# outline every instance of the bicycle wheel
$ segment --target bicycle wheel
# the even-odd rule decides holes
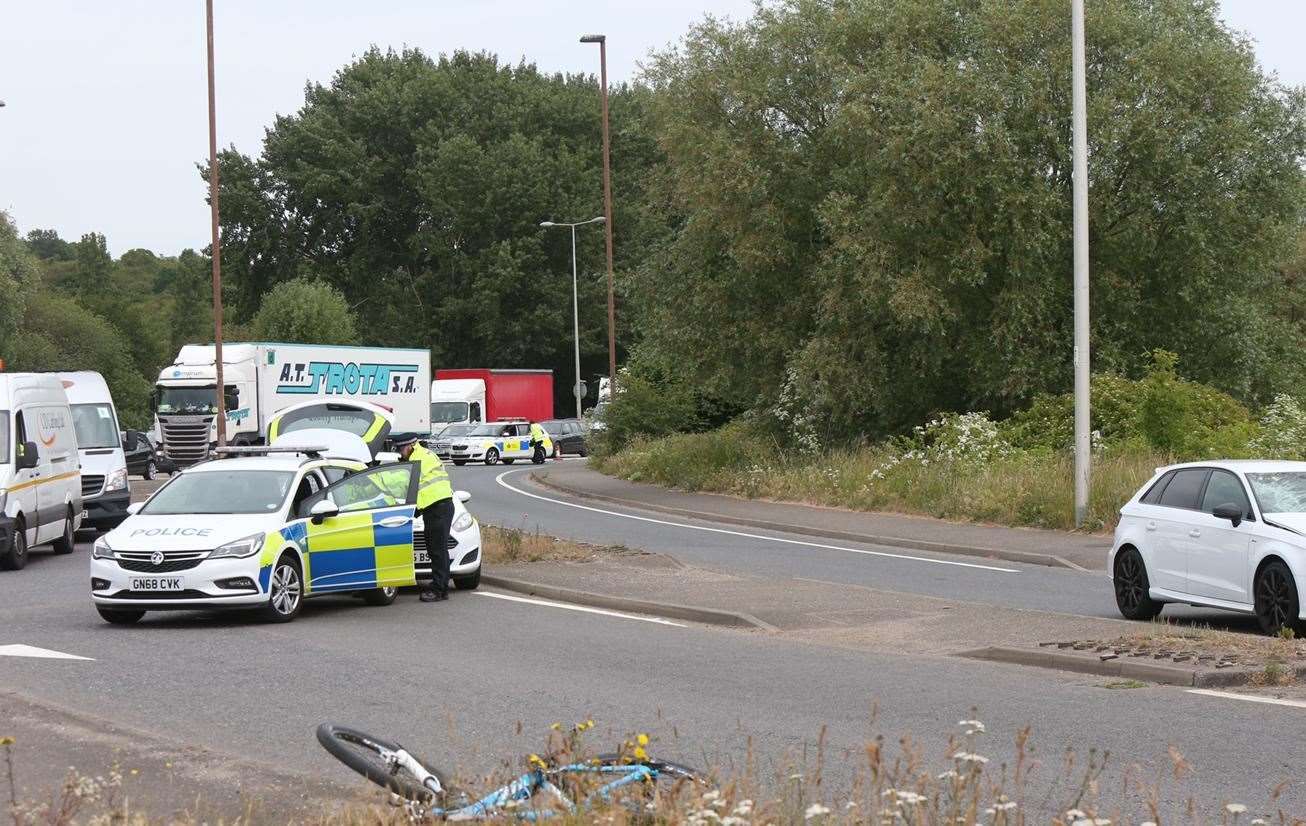
[[[324,723],[317,728],[316,736],[322,746],[331,754],[347,766],[371,781],[408,800],[423,802],[431,800],[433,794],[406,768],[392,765],[382,756],[383,752],[395,752],[401,749],[399,745],[347,727]],[[413,755],[423,768],[437,778],[446,795],[451,791],[443,774],[419,758]]]

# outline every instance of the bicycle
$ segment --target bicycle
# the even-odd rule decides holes
[[[573,814],[596,803],[613,801],[614,793],[639,783],[646,804],[662,783],[672,793],[685,783],[707,787],[706,779],[692,768],[671,762],[652,759],[632,761],[618,754],[601,754],[596,757],[552,767],[532,755],[533,769],[475,801],[451,788],[444,774],[423,762],[398,744],[346,727],[323,722],[317,729],[317,740],[331,755],[369,780],[413,804],[431,805],[417,810],[430,817],[447,820],[474,820],[508,813],[528,822],[563,814]],[[562,787],[566,786],[579,790],[588,781],[602,784],[575,800]],[[533,806],[536,796],[545,794],[558,810]],[[446,805],[450,799],[469,800],[461,805]]]

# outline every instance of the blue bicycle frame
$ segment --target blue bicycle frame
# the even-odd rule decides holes
[[[634,764],[628,766],[575,763],[548,770],[537,769],[527,773],[476,802],[464,807],[449,809],[436,807],[429,810],[430,816],[453,820],[480,818],[507,807],[509,803],[530,801],[538,792],[548,792],[559,802],[566,813],[573,813],[597,800],[608,800],[613,791],[629,784],[658,778],[656,771],[645,765]],[[570,799],[550,778],[564,774],[612,774],[621,776],[601,786],[578,803]],[[532,822],[554,816],[556,812],[531,808],[514,812],[519,819]]]

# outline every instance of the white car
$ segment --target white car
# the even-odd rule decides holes
[[[1254,615],[1265,633],[1276,633],[1286,627],[1301,633],[1306,629],[1302,584],[1306,582],[1306,462],[1268,461],[1214,461],[1161,467],[1122,509],[1108,565],[1120,613],[1129,619],[1150,620],[1169,602],[1219,608]]]
[[[531,446],[530,425],[524,422],[496,422],[477,426],[468,433],[450,439],[448,454],[454,464],[460,466],[473,462],[484,462],[487,466],[500,463],[511,464],[518,459],[532,460],[537,459]],[[543,453],[539,461],[553,455],[553,442],[546,434]]]
[[[268,621],[289,621],[299,613],[303,598],[332,593],[352,592],[377,605],[393,603],[399,586],[413,585],[430,564],[421,524],[414,517],[419,469],[410,462],[367,464],[372,452],[359,436],[332,430],[306,429],[285,434],[269,449],[234,449],[235,456],[198,463],[172,478],[143,504],[131,505],[129,518],[95,543],[91,559],[92,599],[103,619],[116,625],[137,622],[146,611],[230,607],[258,608]],[[475,588],[480,583],[480,527],[462,505],[470,496],[458,491],[449,552],[453,581],[459,588]]]

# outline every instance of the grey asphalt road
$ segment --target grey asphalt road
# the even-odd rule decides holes
[[[192,612],[152,615],[136,627],[111,627],[99,620],[86,596],[88,545],[69,557],[36,554],[23,572],[0,574],[0,644],[27,644],[92,658],[86,661],[0,658],[0,730],[7,697],[51,704],[170,742],[357,788],[357,780],[318,748],[311,731],[326,719],[396,736],[437,763],[476,777],[509,758],[539,749],[550,723],[597,719],[596,747],[604,749],[636,730],[653,733],[658,754],[702,765],[736,766],[750,747],[770,778],[827,732],[826,775],[832,789],[848,781],[869,737],[911,738],[940,772],[948,736],[958,733],[957,721],[977,715],[989,728],[978,748],[995,762],[1011,759],[1017,731],[1032,728],[1037,787],[1057,777],[1066,747],[1111,753],[1101,795],[1131,817],[1143,814],[1136,782],[1159,783],[1167,808],[1193,795],[1213,820],[1217,806],[1233,800],[1268,814],[1270,789],[1287,782],[1277,806],[1290,813],[1306,813],[1306,711],[1200,695],[1165,686],[1112,691],[1098,678],[951,658],[853,651],[753,632],[671,626],[459,592],[446,604],[423,605],[410,595],[383,609],[340,596],[313,601],[295,624],[270,626],[240,615]],[[522,497],[496,484],[499,469],[456,469],[455,485],[474,491],[473,510],[487,521],[536,527],[564,536],[665,550],[689,560],[749,566],[750,572],[846,578],[878,587],[995,600],[994,588],[1014,595],[1043,588],[1090,590],[1098,584],[1092,576],[1006,565],[1014,574],[771,543],[725,534],[691,534],[673,526],[633,522]],[[1195,768],[1181,785],[1171,778],[1171,745]],[[48,745],[77,758],[77,742]]]
[[[671,554],[684,561],[738,571],[755,576],[800,577],[967,601],[1094,617],[1119,618],[1109,581],[1101,574],[801,536],[683,518],[567,496],[529,482],[530,468],[470,466],[450,469],[456,486],[473,494],[469,509],[480,519],[493,524],[598,544],[618,544]],[[1162,616],[1234,630],[1254,631],[1254,620],[1227,612],[1169,605]],[[788,540],[777,542],[748,536]],[[887,554],[878,557],[858,551]]]

